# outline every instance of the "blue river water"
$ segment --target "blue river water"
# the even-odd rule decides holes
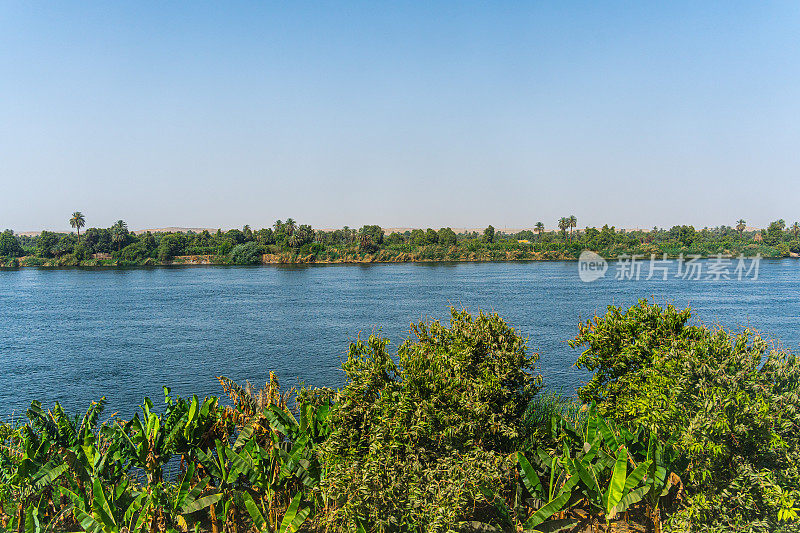
[[[32,399],[40,399],[46,406],[57,400],[70,409],[86,408],[90,401],[106,395],[110,412],[129,415],[146,394],[160,403],[164,384],[180,395],[218,395],[222,391],[214,376],[223,375],[260,386],[274,370],[284,385],[343,386],[345,377],[340,367],[352,339],[378,330],[390,338],[395,349],[409,334],[409,323],[427,318],[448,318],[448,305],[497,312],[528,339],[530,349],[540,353],[539,367],[547,386],[571,393],[587,376],[572,365],[578,354],[565,342],[575,335],[579,321],[603,312],[609,304],[628,306],[643,298],[694,308],[703,323],[731,328],[753,327],[794,351],[800,341],[800,260],[762,260],[757,279],[690,280],[673,277],[636,280],[614,280],[613,263],[605,277],[590,283],[580,281],[576,262],[336,265],[235,267],[196,267],[102,270],[78,269],[25,269],[0,271],[0,419],[22,416]]]

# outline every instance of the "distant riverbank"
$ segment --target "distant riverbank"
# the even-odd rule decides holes
[[[655,228],[650,231],[619,231],[612,227],[578,229],[564,218],[558,232],[546,231],[538,224],[536,232],[527,230],[514,234],[499,233],[491,225],[481,233],[457,233],[450,228],[387,233],[378,225],[329,231],[317,230],[289,219],[285,222],[277,221],[273,227],[254,231],[248,226],[223,232],[132,233],[122,219],[109,228],[88,228],[82,233],[57,234],[45,231],[36,236],[16,235],[9,230],[0,234],[0,267],[104,267],[163,266],[187,264],[223,265],[296,264],[354,264],[377,263],[533,261],[574,261],[585,250],[590,250],[609,260],[626,257],[657,258],[736,256],[769,258],[796,257],[800,252],[800,223],[787,228],[782,220],[774,222],[764,231],[748,231],[742,222],[735,228],[725,226],[697,231],[691,226],[675,226],[668,230]],[[73,218],[77,229],[82,219]]]
[[[262,254],[259,260],[247,263],[247,265],[267,264],[357,264],[435,262],[496,262],[519,261],[577,261],[580,254],[569,250],[559,250],[541,251],[518,249],[510,250],[498,250],[468,251],[457,249],[433,252],[423,250],[412,252],[400,252],[389,250],[381,250],[375,253],[346,252],[339,254],[302,254],[290,252],[274,254]],[[176,256],[164,262],[150,256],[136,260],[115,259],[110,256],[79,260],[73,256],[46,258],[34,256],[25,256],[17,258],[0,258],[0,267],[7,268],[38,267],[112,267],[198,265],[238,266],[242,264],[231,260],[230,256],[205,254]],[[756,251],[720,251],[720,255],[730,257],[738,256],[753,257],[758,253],[764,258],[799,257],[795,252],[784,255],[761,247]],[[649,260],[651,255],[634,250],[629,252],[598,253],[610,261],[635,255],[638,259]],[[666,254],[666,258],[697,256],[703,258],[713,258],[719,254],[694,254],[688,251],[686,253]],[[654,255],[658,258],[662,258],[664,253]]]
[[[355,252],[332,255],[324,254],[301,254],[289,252],[276,254],[261,254],[260,264],[355,264],[429,262],[481,262],[504,261],[552,261],[577,260],[576,256],[560,251],[537,252],[516,250],[499,253],[483,253],[455,251],[431,256],[430,254],[381,250],[376,253],[361,253]],[[238,265],[229,256],[209,255],[191,255],[177,256],[167,261],[161,261],[149,257],[134,261],[100,257],[80,261],[72,257],[46,259],[34,256],[28,256],[6,260],[1,266],[8,267],[67,267],[71,266],[106,267],[193,265]],[[247,265],[259,264],[254,262]]]

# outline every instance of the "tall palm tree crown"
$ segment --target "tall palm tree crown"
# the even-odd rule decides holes
[[[111,228],[111,234],[112,242],[118,243],[118,250],[121,250],[122,244],[126,239],[128,232],[127,224],[122,220],[118,220]]]
[[[286,234],[290,236],[293,234],[297,226],[295,220],[289,217],[286,221],[285,226]]]
[[[566,236],[566,230],[570,227],[570,223],[568,219],[569,218],[563,217],[561,218],[560,218],[558,222],[558,226],[562,233],[562,236]]]
[[[539,235],[539,240],[541,241],[542,236],[544,229],[544,224],[540,221],[536,223],[535,228],[537,232]]]
[[[78,242],[80,242],[80,228],[85,227],[85,217],[81,212],[77,211],[72,214],[69,222],[72,227],[77,229]]]
[[[738,219],[736,229],[741,235],[746,227],[746,221],[743,219]]]

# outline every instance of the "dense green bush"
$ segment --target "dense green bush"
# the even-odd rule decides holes
[[[602,413],[624,423],[641,423],[663,438],[674,434],[689,498],[687,508],[673,518],[675,528],[689,531],[700,526],[728,531],[773,531],[780,526],[779,512],[792,507],[785,495],[797,498],[800,487],[800,395],[800,363],[794,355],[772,349],[767,341],[747,329],[737,334],[706,327],[691,322],[691,311],[653,305],[643,300],[626,311],[610,306],[608,313],[582,325],[572,345],[586,347],[575,365],[594,372],[592,379],[578,392],[582,400],[596,402]]]
[[[143,242],[139,241],[139,242],[134,243],[127,246],[120,251],[113,254],[114,258],[119,261],[125,261],[134,264],[139,261],[142,261],[150,256],[151,250],[147,249]]]
[[[322,490],[331,504],[326,520],[335,531],[349,531],[361,520],[374,531],[448,531],[458,520],[466,520],[476,500],[481,500],[479,486],[502,475],[507,468],[507,456],[521,435],[521,417],[531,396],[539,390],[541,378],[534,374],[538,354],[528,354],[524,340],[496,314],[472,316],[452,309],[450,328],[437,321],[413,326],[414,338],[399,346],[396,363],[387,351],[387,340],[376,336],[354,343],[343,366],[349,381],[336,397],[337,408],[331,414],[332,433],[320,451],[326,474]]]
[[[23,249],[19,241],[13,233],[9,230],[4,230],[0,235],[0,257],[9,257],[13,258],[22,256],[24,253]]]
[[[186,242],[186,237],[182,234],[175,233],[171,234],[163,235],[158,243],[157,254],[159,261],[165,262],[171,260],[174,256],[183,255]]]
[[[250,265],[261,264],[261,257],[264,252],[262,245],[252,241],[247,243],[236,245],[231,251],[230,256],[232,264],[243,265]]]

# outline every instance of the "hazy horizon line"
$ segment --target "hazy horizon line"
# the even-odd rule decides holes
[[[512,234],[524,231],[536,231],[535,225],[527,226],[500,226],[491,224],[484,226],[441,226],[437,228],[430,226],[380,226],[385,233],[390,233],[432,229],[449,228],[458,234],[481,232],[490,225],[498,232]],[[225,232],[235,229],[241,229],[245,226],[236,226],[225,225],[216,227],[206,226],[167,226],[132,229],[128,230],[135,234],[180,232],[184,233],[189,232],[199,233],[203,231],[215,232],[219,230]],[[675,226],[693,226],[693,224],[673,224],[669,226],[619,226],[607,223],[602,225],[585,225],[576,227],[572,231],[578,231],[588,228],[601,228],[605,225],[612,227],[617,231],[650,231],[655,227],[661,230],[667,230]],[[9,229],[16,235],[25,236],[36,236],[45,231],[57,233],[75,233],[75,228],[30,230],[20,231],[10,228],[4,228]],[[328,226],[316,227],[312,225],[313,230],[329,232],[347,228],[357,230],[364,226],[342,226],[338,227]],[[735,223],[699,227],[695,226],[695,230],[712,229],[724,226],[735,227]],[[763,226],[747,224],[744,231],[756,231],[765,229],[769,224]],[[558,227],[545,225],[544,232],[560,231]],[[87,225],[82,231],[83,232],[90,228],[106,229],[108,227]],[[258,227],[249,225],[253,231],[266,228],[272,228],[272,225]],[[785,220],[787,227],[791,224]]]

